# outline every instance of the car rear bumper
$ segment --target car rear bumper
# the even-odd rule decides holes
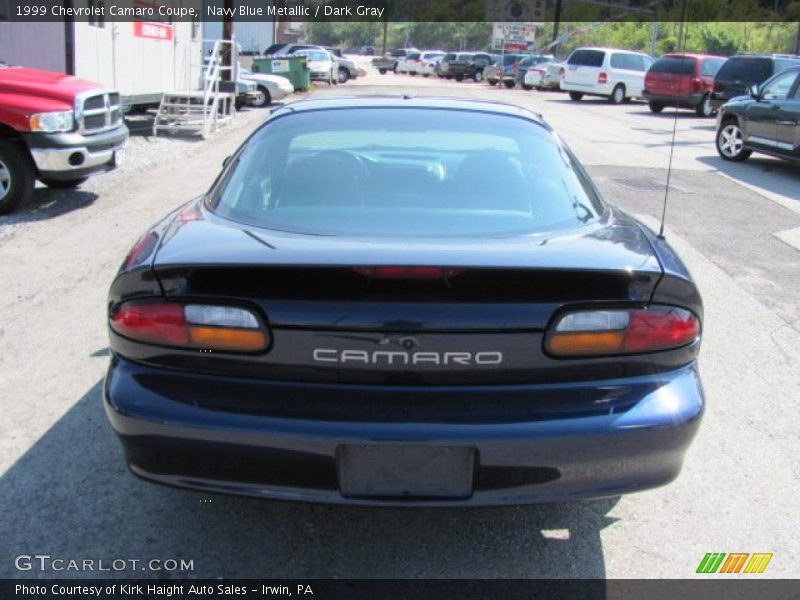
[[[372,505],[483,505],[528,503],[608,496],[647,489],[668,483],[679,474],[685,452],[696,433],[704,407],[704,395],[695,365],[670,372],[625,380],[594,382],[590,387],[607,391],[608,397],[648,388],[628,409],[618,412],[599,408],[590,416],[462,422],[363,420],[348,420],[348,415],[326,420],[204,409],[189,399],[209,394],[211,378],[219,386],[220,378],[154,368],[114,357],[104,385],[105,409],[124,447],[127,462],[134,473],[154,482],[211,492],[230,493],[277,499]],[[338,463],[343,448],[363,448],[398,444],[466,449],[474,453],[471,493],[455,498],[347,497],[340,492]],[[279,394],[308,394],[321,403],[356,386],[273,382],[224,378],[224,399],[236,397],[240,386],[250,386],[249,394],[265,398]],[[377,411],[385,394],[442,395],[475,388],[390,388],[382,386],[358,386],[358,393],[373,394]],[[541,394],[543,386],[482,386],[480,392],[496,398],[519,393]],[[586,384],[559,384],[579,394],[586,393]]]
[[[55,180],[69,180],[81,178],[95,173],[114,169],[118,163],[119,153],[125,149],[129,135],[127,127],[123,124],[116,128],[105,132],[92,135],[83,135],[79,133],[62,133],[50,134],[36,133],[26,134],[26,141],[40,177]]]
[[[670,106],[678,106],[692,108],[698,106],[706,95],[706,93],[702,92],[693,93],[687,96],[674,96],[655,93],[645,89],[641,95],[646,101],[659,103]]]

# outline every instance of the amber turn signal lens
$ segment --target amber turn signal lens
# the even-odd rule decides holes
[[[548,339],[548,349],[552,355],[593,355],[618,353],[622,350],[625,337],[624,332],[600,332],[596,333],[559,333]]]
[[[265,334],[259,330],[238,329],[190,325],[188,329],[190,342],[194,347],[233,352],[255,352],[265,350],[268,344]]]

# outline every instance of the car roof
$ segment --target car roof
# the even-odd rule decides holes
[[[726,59],[729,57],[718,55],[707,54],[699,53],[690,53],[672,52],[668,52],[670,53],[665,53],[657,58],[671,57],[675,57],[679,58],[684,57],[690,58],[705,59],[709,58],[720,59]]]
[[[492,100],[482,100],[440,96],[379,95],[369,96],[334,96],[304,99],[291,102],[274,109],[272,115],[278,115],[311,111],[356,108],[426,108],[438,110],[456,110],[492,113],[523,118],[536,122],[551,130],[550,126],[546,123],[541,114],[516,105]]]
[[[648,56],[646,53],[639,51],[624,49],[620,48],[602,47],[579,47],[574,50],[592,50],[606,52],[614,52],[634,54]]]

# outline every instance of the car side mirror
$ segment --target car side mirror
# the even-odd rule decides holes
[[[749,87],[747,91],[749,96],[754,99],[758,100],[760,99],[760,95],[758,86],[754,84]]]

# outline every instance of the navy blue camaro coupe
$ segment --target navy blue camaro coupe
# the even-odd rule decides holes
[[[279,499],[361,504],[428,505],[514,504],[616,495],[662,485],[676,478],[705,408],[697,364],[702,318],[701,296],[683,264],[665,241],[604,199],[571,151],[538,115],[512,105],[444,98],[342,97],[301,101],[278,108],[228,160],[211,188],[152,227],[131,249],[111,287],[108,310],[112,357],[104,388],[105,407],[133,472],[146,480],[200,490]]]

